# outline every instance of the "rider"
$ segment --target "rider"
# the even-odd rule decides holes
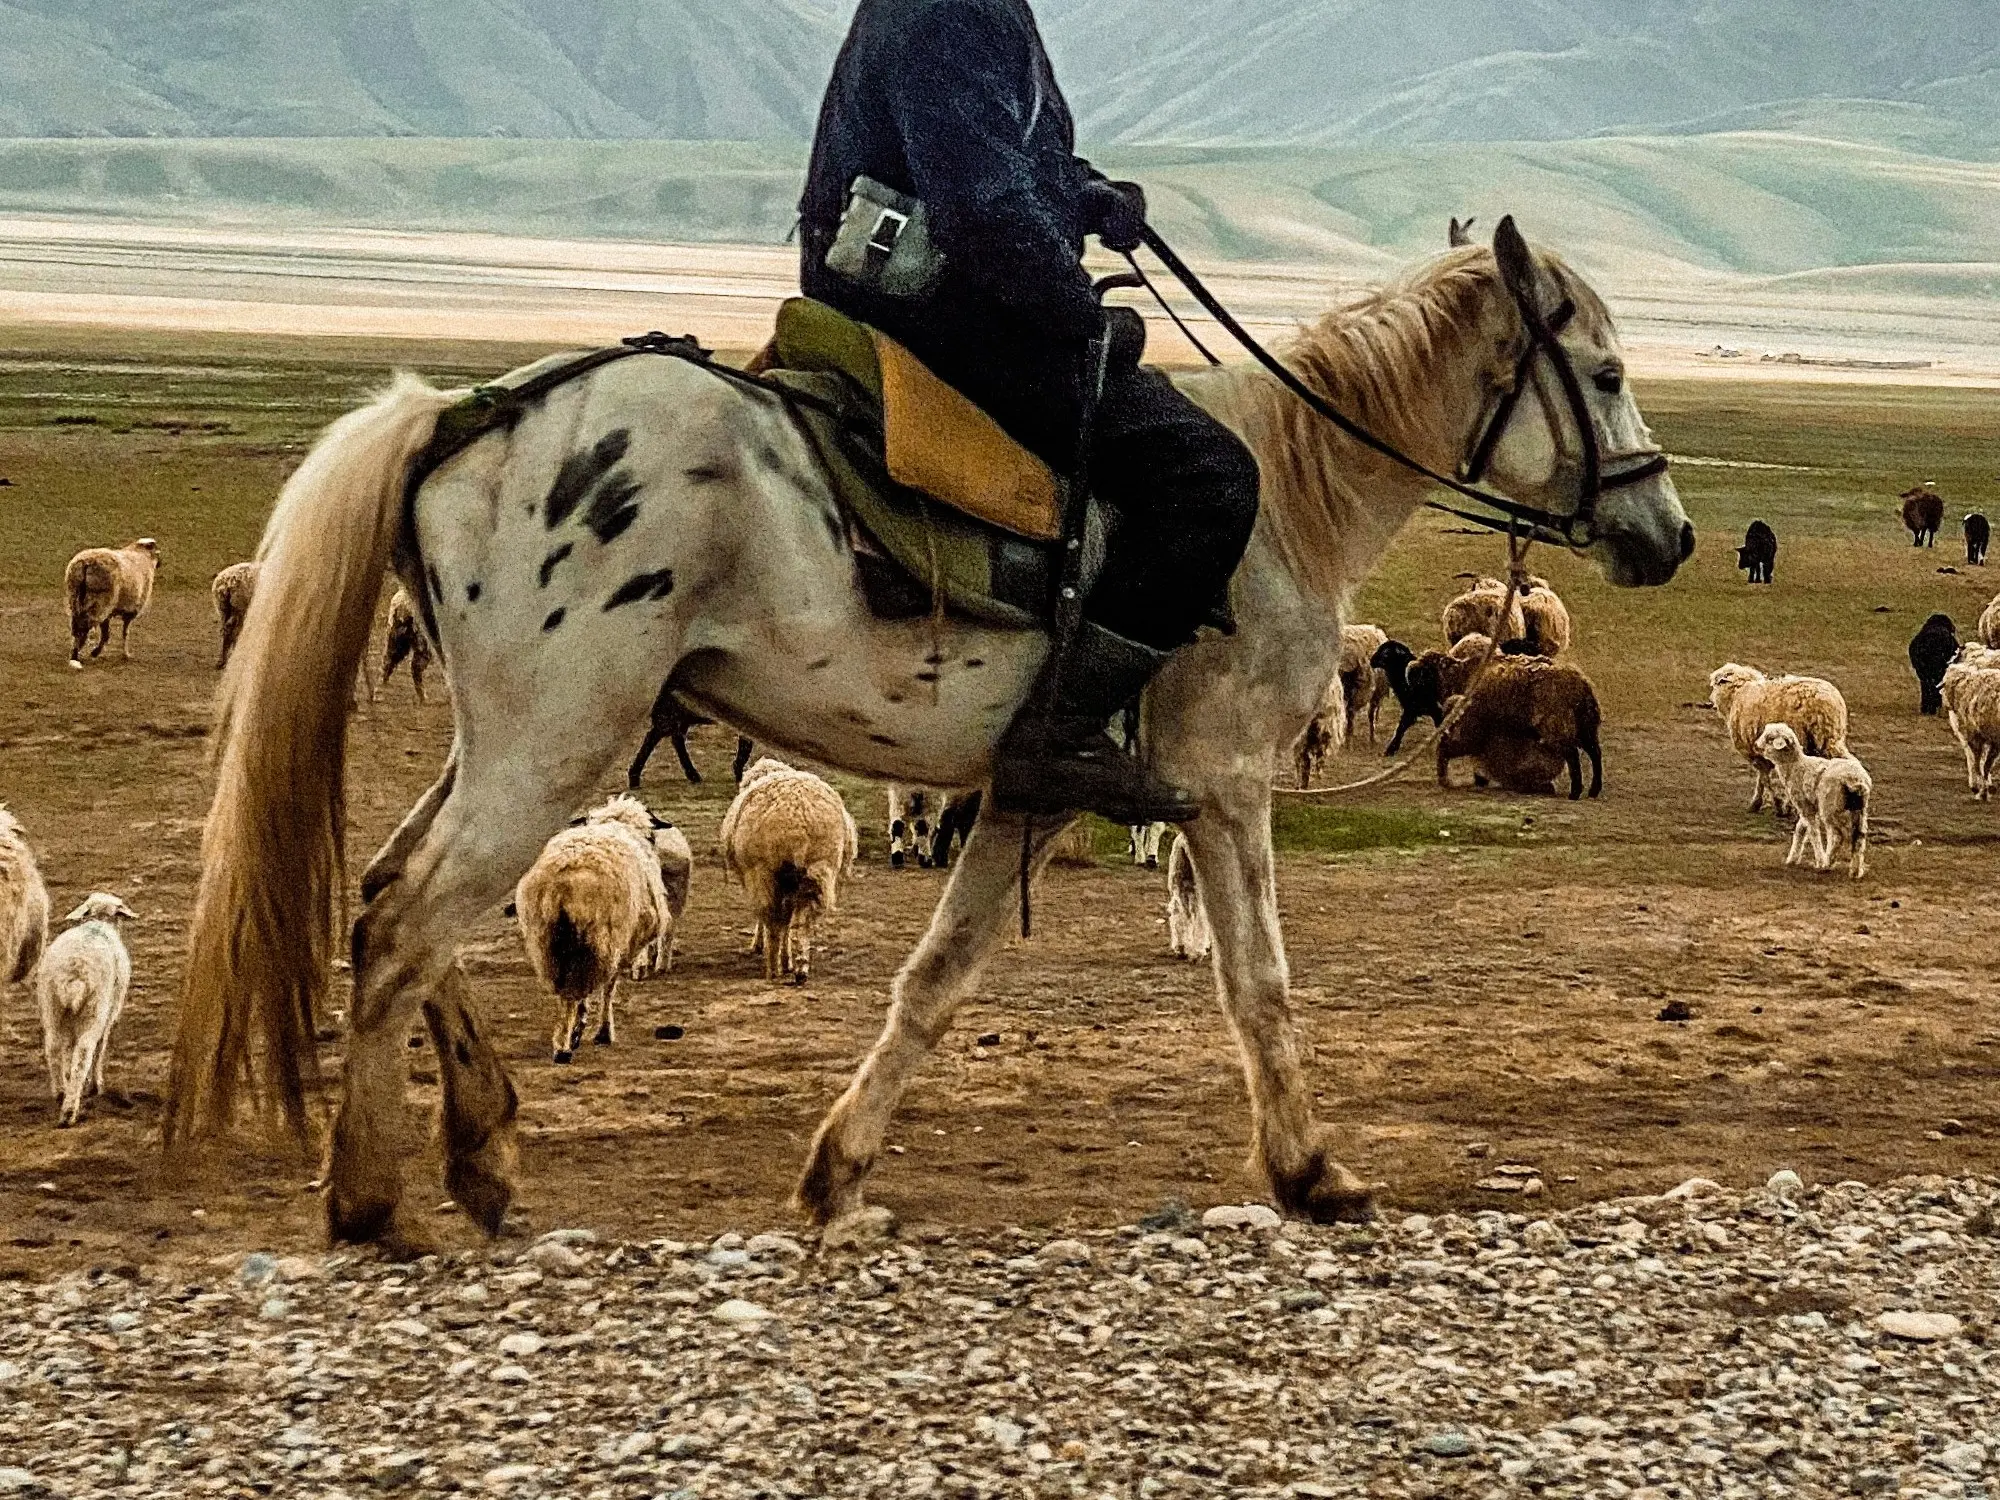
[[[861,0],[822,107],[801,212],[804,292],[896,338],[1060,473],[1075,473],[1084,421],[1086,354],[1108,323],[1080,261],[1088,233],[1117,250],[1137,248],[1146,202],[1137,184],[1111,182],[1075,155],[1074,128],[1027,0]],[[1155,372],[1139,368],[1144,326],[1130,311],[1115,314],[1114,358],[1092,425],[1086,482],[1115,519],[1116,539],[1066,661],[1051,665],[997,748],[992,795],[1003,810],[1048,816],[1089,809],[1121,823],[1187,820],[1193,804],[1116,747],[1105,726],[1203,622],[1216,618],[1257,516],[1256,460],[1236,437]],[[863,177],[921,202],[943,269],[921,295],[893,295],[827,266],[851,197]]]

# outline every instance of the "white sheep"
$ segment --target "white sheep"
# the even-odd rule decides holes
[[[1387,671],[1373,665],[1374,654],[1389,640],[1386,632],[1372,624],[1353,624],[1343,627],[1338,677],[1342,685],[1346,711],[1345,738],[1351,740],[1361,712],[1366,708],[1369,742],[1375,744],[1377,736],[1377,716],[1381,705],[1392,693]]]
[[[91,548],[78,552],[66,566],[64,585],[73,641],[70,666],[82,670],[81,653],[94,628],[100,634],[92,658],[101,656],[108,642],[110,623],[114,618],[121,624],[121,655],[130,660],[129,625],[149,607],[159,563],[159,545],[153,538],[141,538],[120,548]]]
[[[27,982],[39,962],[48,939],[49,901],[47,891],[21,824],[6,808],[0,806],[0,998],[11,984]]]
[[[1755,747],[1773,766],[1798,817],[1786,865],[1797,865],[1806,842],[1810,839],[1818,871],[1830,868],[1834,851],[1845,834],[1850,849],[1849,872],[1855,881],[1865,877],[1871,778],[1859,760],[1849,755],[1822,758],[1804,753],[1798,734],[1787,724],[1773,722],[1759,734]]]
[[[2000,649],[1982,645],[1974,640],[1962,643],[1954,659],[1957,663],[1980,669],[2000,669]]]
[[[1961,744],[1966,761],[1968,786],[1978,801],[1989,800],[1996,756],[2000,756],[2000,669],[2000,659],[1989,664],[1959,660],[1948,666],[1939,687],[1950,726]],[[1985,653],[1999,658],[2000,653]],[[1983,648],[1971,647],[1977,653]]]
[[[1166,912],[1170,948],[1175,955],[1196,962],[1208,956],[1212,946],[1212,934],[1202,901],[1192,860],[1185,837],[1177,834],[1168,858]]]
[[[2000,596],[1996,596],[1985,608],[1978,621],[1977,634],[1979,642],[1989,648],[2000,648]]]
[[[99,891],[63,919],[74,924],[50,942],[38,968],[36,982],[51,1092],[59,1104],[58,1124],[65,1128],[78,1122],[86,1091],[102,1094],[104,1062],[110,1034],[125,1005],[131,978],[131,961],[120,931],[120,922],[135,919],[131,910],[116,896]]]
[[[1523,638],[1530,653],[1556,658],[1569,651],[1573,643],[1573,626],[1567,607],[1544,578],[1531,576],[1527,580],[1528,590],[1519,600],[1523,623]]]
[[[254,597],[262,566],[261,561],[246,561],[229,565],[218,572],[212,581],[211,590],[220,629],[221,641],[217,669],[225,668],[238,640]]]
[[[592,1008],[598,1009],[597,1045],[615,1042],[615,1000],[618,981],[628,973],[635,979],[670,966],[674,927],[684,905],[692,858],[684,834],[656,820],[638,799],[622,795],[585,815],[581,821],[553,836],[517,886],[514,909],[532,969],[557,1002],[550,1045],[555,1063],[568,1064],[580,1047]],[[666,872],[673,867],[681,905],[676,908]]]
[[[1169,826],[1161,821],[1149,824],[1129,826],[1127,852],[1134,865],[1140,865],[1148,869],[1158,869],[1161,844]]]
[[[414,605],[403,588],[397,588],[391,599],[388,629],[385,637],[380,667],[380,686],[385,690],[395,669],[407,658],[416,698],[420,704],[427,703],[424,686],[425,673],[433,659],[433,649],[418,617]],[[371,683],[371,702],[375,692]]]
[[[836,911],[839,882],[852,868],[858,853],[858,830],[837,792],[819,777],[767,757],[751,766],[721,824],[720,841],[726,874],[748,892],[758,921],[752,952],[763,952],[765,977],[772,981],[787,976],[800,985],[809,979],[812,936],[819,917]]]
[[[1807,755],[1845,757],[1848,710],[1839,691],[1826,680],[1801,676],[1768,677],[1757,669],[1729,662],[1710,674],[1711,699],[1727,726],[1735,749],[1750,764],[1756,779],[1750,811],[1760,811],[1768,788],[1778,813],[1786,810],[1780,799],[1780,784],[1775,780],[1769,763],[1756,748],[1758,736],[1767,725],[1778,722],[1791,727]]]

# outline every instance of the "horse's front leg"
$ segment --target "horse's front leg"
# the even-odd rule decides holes
[[[1331,1157],[1313,1117],[1299,1040],[1289,1005],[1289,977],[1280,928],[1271,838],[1269,787],[1247,780],[1229,788],[1221,798],[1205,801],[1201,817],[1184,830],[1195,863],[1204,910],[1211,930],[1219,998],[1240,1045],[1252,1109],[1253,1149],[1269,1178],[1276,1201],[1284,1211],[1323,1222],[1366,1219],[1373,1212],[1369,1188]]]
[[[928,1059],[1014,917],[1024,828],[1019,817],[988,811],[971,833],[925,936],[892,984],[892,1003],[884,1030],[848,1088],[820,1124],[796,1197],[801,1206],[819,1223],[832,1222],[863,1208],[862,1187],[882,1144],[891,1118],[914,1073]],[[1029,866],[1038,871],[1062,824],[1036,824]]]

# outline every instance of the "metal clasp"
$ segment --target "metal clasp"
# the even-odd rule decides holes
[[[867,248],[886,256],[892,254],[901,235],[910,222],[910,215],[891,208],[882,208],[868,237]],[[885,226],[892,226],[886,240],[882,237]]]

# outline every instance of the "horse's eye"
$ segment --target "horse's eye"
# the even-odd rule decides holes
[[[1622,371],[1614,367],[1609,367],[1598,371],[1594,377],[1594,385],[1601,392],[1608,395],[1617,395],[1622,389]]]

